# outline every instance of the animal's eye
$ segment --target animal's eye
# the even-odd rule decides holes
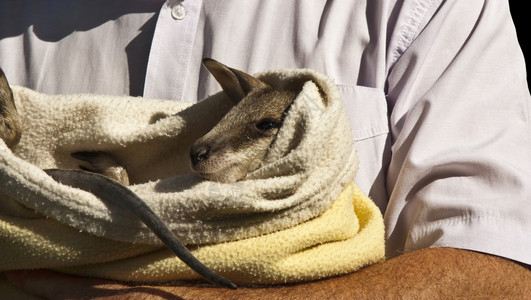
[[[258,130],[263,131],[268,131],[272,129],[275,129],[280,128],[281,124],[282,123],[278,120],[270,118],[266,118],[266,119],[261,120],[255,124],[255,126]]]

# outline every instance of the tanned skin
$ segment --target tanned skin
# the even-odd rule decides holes
[[[524,267],[507,259],[470,251],[447,248],[433,248],[414,251],[344,276],[312,282],[290,285],[263,287],[240,287],[235,291],[208,286],[194,284],[175,286],[130,286],[115,282],[68,276],[47,271],[14,271],[6,272],[7,278],[16,286],[33,295],[50,299],[82,298],[113,299],[305,299],[453,299],[457,298],[502,299],[531,299],[531,271]]]

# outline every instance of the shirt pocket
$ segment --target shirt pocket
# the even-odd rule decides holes
[[[354,141],[362,141],[377,136],[389,133],[389,125],[387,109],[387,104],[385,94],[383,90],[379,89],[360,86],[345,85],[337,84],[340,93],[349,118],[352,130]]]

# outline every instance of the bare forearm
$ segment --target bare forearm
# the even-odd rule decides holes
[[[531,271],[513,262],[506,259],[470,251],[447,248],[436,248],[434,249],[425,249],[409,253],[387,261],[342,278],[338,278],[346,293],[348,289],[360,291],[364,295],[382,296],[399,295],[409,298],[424,297],[428,298],[481,297],[504,296],[531,296]]]
[[[278,296],[278,299],[315,299],[368,298],[375,299],[393,296],[403,296],[407,298],[452,298],[461,296],[466,297],[512,297],[521,298],[531,296],[531,271],[515,263],[505,259],[475,252],[446,248],[438,248],[421,250],[406,254],[346,276],[320,281],[292,286],[244,290],[240,291],[241,295],[247,297],[258,297],[262,295],[269,295],[269,299],[273,299],[272,295]]]
[[[89,279],[78,279],[61,275],[52,275],[26,274],[25,282],[18,282],[16,276],[10,278],[19,286],[23,286],[26,291],[49,298],[63,298],[81,296],[103,299],[107,298],[120,299],[120,296],[142,299],[155,299],[166,298],[171,295],[185,299],[256,299],[260,298],[275,299],[341,299],[364,298],[376,299],[386,297],[401,296],[406,298],[493,297],[525,298],[531,295],[531,271],[515,263],[505,259],[469,251],[445,248],[415,251],[345,276],[307,283],[283,286],[241,288],[235,291],[215,287],[193,286],[161,287],[132,287]]]

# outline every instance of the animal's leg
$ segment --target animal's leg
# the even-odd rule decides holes
[[[72,157],[85,162],[79,166],[83,170],[104,175],[124,185],[129,185],[129,179],[128,174],[125,168],[116,161],[113,157],[108,154],[104,152],[77,152],[72,154]]]
[[[22,134],[22,122],[15,105],[12,91],[2,70],[0,68],[0,138],[3,139],[7,146],[11,149],[18,144]]]

